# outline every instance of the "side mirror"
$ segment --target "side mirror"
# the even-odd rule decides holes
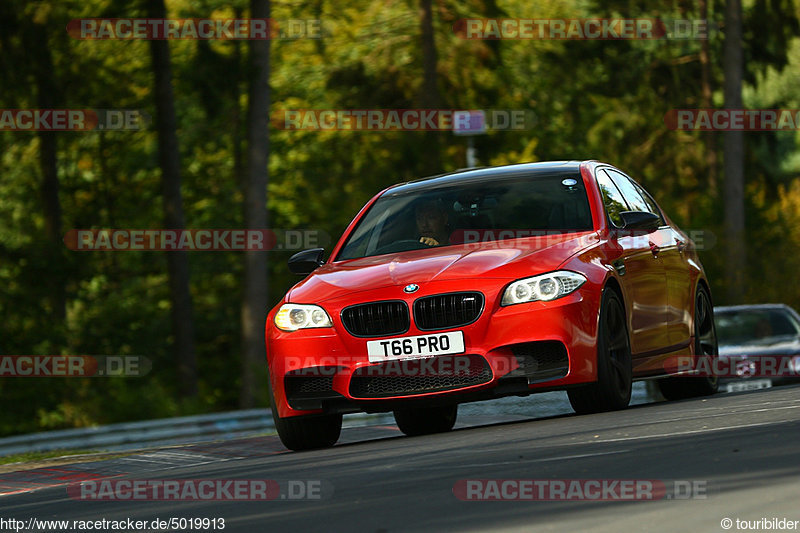
[[[290,271],[295,274],[302,275],[308,275],[324,263],[323,258],[324,248],[315,248],[302,251],[295,254],[288,260],[288,266]]]
[[[624,211],[619,213],[624,223],[622,230],[639,230],[648,233],[657,229],[661,224],[661,219],[659,216],[649,212],[637,211]]]

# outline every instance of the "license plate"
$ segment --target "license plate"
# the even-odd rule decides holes
[[[755,380],[749,380],[730,383],[726,384],[726,392],[732,392],[749,391],[772,387],[772,381],[768,379],[759,379]]]
[[[379,362],[389,360],[423,358],[441,355],[456,354],[464,353],[465,349],[464,344],[463,331],[433,334],[368,341],[367,346],[368,357],[370,362]]]

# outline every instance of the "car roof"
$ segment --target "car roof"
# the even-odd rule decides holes
[[[499,179],[521,177],[534,177],[538,175],[549,175],[555,173],[579,174],[582,161],[570,160],[572,161],[557,161],[528,163],[472,169],[464,169],[449,173],[419,179],[394,185],[385,191],[384,195],[404,194],[417,191],[434,189],[440,186],[447,186],[466,183],[473,181],[482,181],[488,178]]]

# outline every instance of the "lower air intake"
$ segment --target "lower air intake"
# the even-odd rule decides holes
[[[551,380],[567,376],[569,369],[569,360],[566,348],[563,343],[556,341],[538,341],[518,344],[510,347],[520,367],[513,371],[510,376],[523,376],[527,378],[529,383]]]
[[[492,378],[492,371],[485,359],[477,355],[461,355],[457,356],[442,356],[425,359],[415,359],[394,361],[359,368],[353,375],[350,384],[350,395],[356,398],[381,398],[412,395],[453,390],[488,383]]]

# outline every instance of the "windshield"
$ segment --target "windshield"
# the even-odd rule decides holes
[[[588,231],[592,229],[592,220],[585,188],[579,175],[562,173],[547,176],[503,178],[493,176],[484,180],[453,183],[393,193],[389,191],[376,201],[350,235],[338,256],[337,261],[424,248],[562,232]]]
[[[718,312],[715,317],[718,338],[720,346],[761,345],[767,345],[785,341],[800,334],[796,320],[787,311],[776,309],[746,309],[748,310]]]

